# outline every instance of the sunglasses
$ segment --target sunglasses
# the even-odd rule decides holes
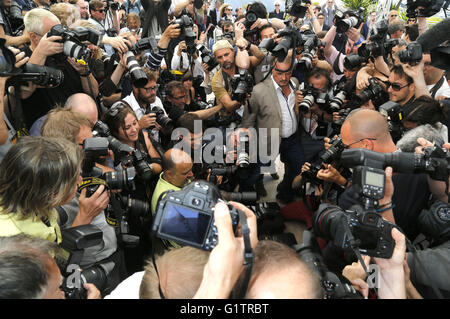
[[[390,17],[397,17],[397,15],[390,15]]]
[[[389,82],[390,81],[386,81],[384,82],[386,85],[386,90],[390,88],[392,85],[392,89],[395,91],[399,91],[404,88],[411,85],[409,84],[411,83],[405,84],[407,85],[402,86],[398,84]]]
[[[101,13],[103,13],[105,12],[105,9],[101,9],[99,10],[93,10]]]
[[[122,110],[125,106],[125,105],[121,103],[116,103],[118,104],[115,104],[109,109],[108,114],[109,115],[112,117],[116,117],[120,110]]]

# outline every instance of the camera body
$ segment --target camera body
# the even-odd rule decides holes
[[[407,9],[406,14],[408,18],[425,17],[430,17],[434,15],[439,12],[442,7],[444,3],[444,0],[407,0]],[[419,9],[418,7],[424,7],[423,9]]]
[[[336,26],[336,32],[339,33],[344,33],[350,29],[351,27],[355,28],[359,28],[359,27],[364,20],[362,14],[363,10],[362,8],[357,11],[351,11],[343,12],[339,10],[336,10],[335,16],[334,23]],[[348,16],[347,18],[345,17]]]
[[[388,101],[379,107],[379,113],[388,118],[388,123],[389,131],[395,144],[403,135],[404,131],[402,121],[403,117],[402,108],[400,104],[390,101]]]
[[[172,23],[175,24],[179,25],[181,29],[181,31],[184,35],[187,49],[187,53],[191,55],[195,53],[196,49],[195,43],[196,37],[196,36],[193,29],[193,21],[190,17],[186,15],[182,15],[181,17],[173,21]]]
[[[381,85],[373,78],[369,78],[369,86],[363,90],[358,94],[354,96],[354,102],[357,106],[361,106],[371,99],[376,109],[381,105],[388,101],[389,101],[389,95]]]
[[[239,74],[235,74],[231,79],[230,77],[230,83],[233,91],[232,94],[231,99],[243,103],[247,100],[247,94],[251,93],[253,89],[254,81],[252,75],[246,70],[244,69],[239,71]]]
[[[213,249],[218,243],[218,235],[214,220],[214,208],[217,202],[222,201],[218,188],[214,185],[205,181],[194,181],[186,186],[181,190],[169,193],[158,202],[154,222],[152,229],[156,236],[162,239],[172,240],[178,243],[209,251]],[[232,221],[234,231],[236,231],[239,220],[239,212],[232,206],[228,204]]]
[[[330,140],[330,142],[331,146],[326,150],[324,154],[322,154],[320,158],[324,164],[330,164],[334,161],[340,158],[341,153],[345,150],[345,145],[342,141],[342,137],[338,136]]]
[[[67,299],[87,299],[87,292],[83,285],[85,283],[92,283],[101,291],[105,288],[107,281],[107,277],[116,265],[112,262],[94,265],[81,271],[78,278],[71,279],[72,271],[80,271],[72,266],[79,267],[85,250],[87,248],[99,245],[103,243],[103,235],[101,230],[95,225],[90,224],[69,228],[61,231],[62,236],[61,251],[55,258],[63,276],[65,277],[60,289],[64,292]]]
[[[316,52],[317,51],[319,47],[324,47],[324,45],[323,44],[315,34],[308,34],[310,35],[303,36],[302,40],[303,42],[303,53],[301,58],[298,63],[299,68],[302,73],[306,73],[309,72],[312,68],[312,61]]]
[[[204,44],[199,44],[198,46],[197,44],[197,49],[200,54],[201,60],[202,58],[202,63],[206,63],[208,66],[208,70],[210,71],[214,69],[219,63],[217,61],[215,57],[208,48],[203,45]]]
[[[90,197],[98,189],[100,185],[105,185],[108,189],[117,190],[134,190],[135,186],[134,182],[135,176],[135,172],[133,168],[130,168],[122,171],[106,172],[102,175],[102,170],[95,166],[95,162],[99,160],[103,156],[108,156],[109,143],[107,139],[102,137],[98,137],[96,138],[89,138],[84,141],[83,146],[85,157],[83,162],[82,171],[83,181],[79,186],[79,190],[86,188],[86,197]]]
[[[406,48],[398,53],[399,58],[402,63],[407,63],[411,65],[412,66],[419,64],[422,59],[422,47],[420,43],[414,41],[409,43]]]
[[[271,53],[275,57],[280,61],[284,61],[288,53],[289,49],[295,49],[302,41],[302,37],[298,29],[290,22],[286,21],[285,23],[285,27],[277,33],[279,38],[282,39],[272,48]]]
[[[310,88],[303,90],[303,96],[304,96],[302,101],[299,105],[299,111],[303,113],[304,114],[308,113],[315,102],[318,106],[319,106],[319,108],[329,113],[331,113],[334,111],[330,109],[329,101],[330,99],[328,93],[321,92],[317,92],[314,88]]]
[[[91,51],[84,42],[86,41],[98,46],[101,42],[103,37],[99,31],[89,28],[79,27],[69,30],[68,27],[61,24],[53,26],[47,34],[48,37],[53,36],[61,36],[62,38],[61,43],[63,43],[63,52],[62,57],[65,56],[72,57],[78,60],[83,61],[88,64],[91,58]]]
[[[307,4],[311,4],[311,0],[303,0],[305,1],[299,0],[287,0],[286,3],[286,12],[287,12],[292,16],[303,19],[304,18],[307,11]]]
[[[174,128],[174,123],[172,119],[170,119],[160,107],[154,106],[154,107],[150,109],[150,108],[147,109],[146,114],[153,113],[155,114],[157,123],[164,128],[171,130]],[[151,130],[154,127],[150,127]]]
[[[340,207],[322,203],[313,216],[313,225],[314,233],[318,236],[333,242],[335,246],[347,251],[357,247],[361,254],[379,258],[391,258],[395,245],[395,241],[392,237],[391,232],[394,225],[382,218],[381,215],[373,211],[365,211],[361,206],[357,205],[353,206],[350,210],[344,211]]]

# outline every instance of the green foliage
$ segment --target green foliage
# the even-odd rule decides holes
[[[355,10],[355,11],[361,8],[363,8],[365,9],[363,13],[364,17],[364,19],[367,19],[367,17],[371,7],[372,7],[372,3],[375,1],[369,0],[342,0],[342,2],[346,8],[350,9],[351,10]]]

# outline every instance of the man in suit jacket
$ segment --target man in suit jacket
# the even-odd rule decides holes
[[[245,107],[242,123],[242,128],[255,128],[258,133],[258,137],[261,141],[265,140],[268,144],[267,151],[267,155],[273,160],[279,152],[281,161],[285,164],[285,173],[283,179],[277,188],[277,199],[284,203],[288,203],[294,201],[294,192],[291,185],[294,177],[298,175],[304,162],[304,158],[299,139],[297,134],[298,122],[296,107],[296,92],[298,88],[298,80],[292,77],[291,57],[287,57],[283,62],[276,61],[272,73],[267,79],[255,86],[248,104]],[[272,163],[264,164],[263,152],[259,148],[258,163],[254,165],[251,176],[247,181],[248,185],[254,185],[260,176],[262,166],[268,166]],[[265,136],[264,129],[267,129],[267,136]],[[256,137],[250,136],[251,140]],[[272,143],[272,140],[279,143]],[[279,146],[276,150],[275,145]]]
[[[275,10],[271,12],[270,11],[269,18],[278,18],[282,20],[284,20],[285,15],[284,11],[281,11],[281,5],[279,1],[276,1],[275,4]]]

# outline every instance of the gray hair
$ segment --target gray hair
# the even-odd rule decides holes
[[[24,234],[20,234],[12,237],[0,237],[0,299],[39,299],[43,298],[47,291],[49,278],[48,264],[52,259],[52,255],[57,249],[56,243],[37,238],[33,238]]]
[[[82,157],[81,149],[74,143],[62,138],[27,137],[22,138],[12,146],[0,164],[0,205],[5,213],[18,213],[20,218],[25,218],[30,216],[49,217],[54,213],[54,208],[65,203],[73,192],[79,176]]]
[[[421,137],[431,142],[437,142],[443,145],[444,141],[440,134],[433,126],[429,124],[424,124],[426,125],[421,125],[405,133],[401,139],[397,142],[396,146],[404,152],[414,153],[416,146],[420,146],[417,142],[417,138]]]
[[[42,36],[44,32],[43,28],[44,24],[43,22],[44,18],[48,18],[53,20],[59,24],[61,23],[58,17],[49,11],[44,9],[36,8],[29,11],[24,17],[24,24],[26,32],[32,32]]]

